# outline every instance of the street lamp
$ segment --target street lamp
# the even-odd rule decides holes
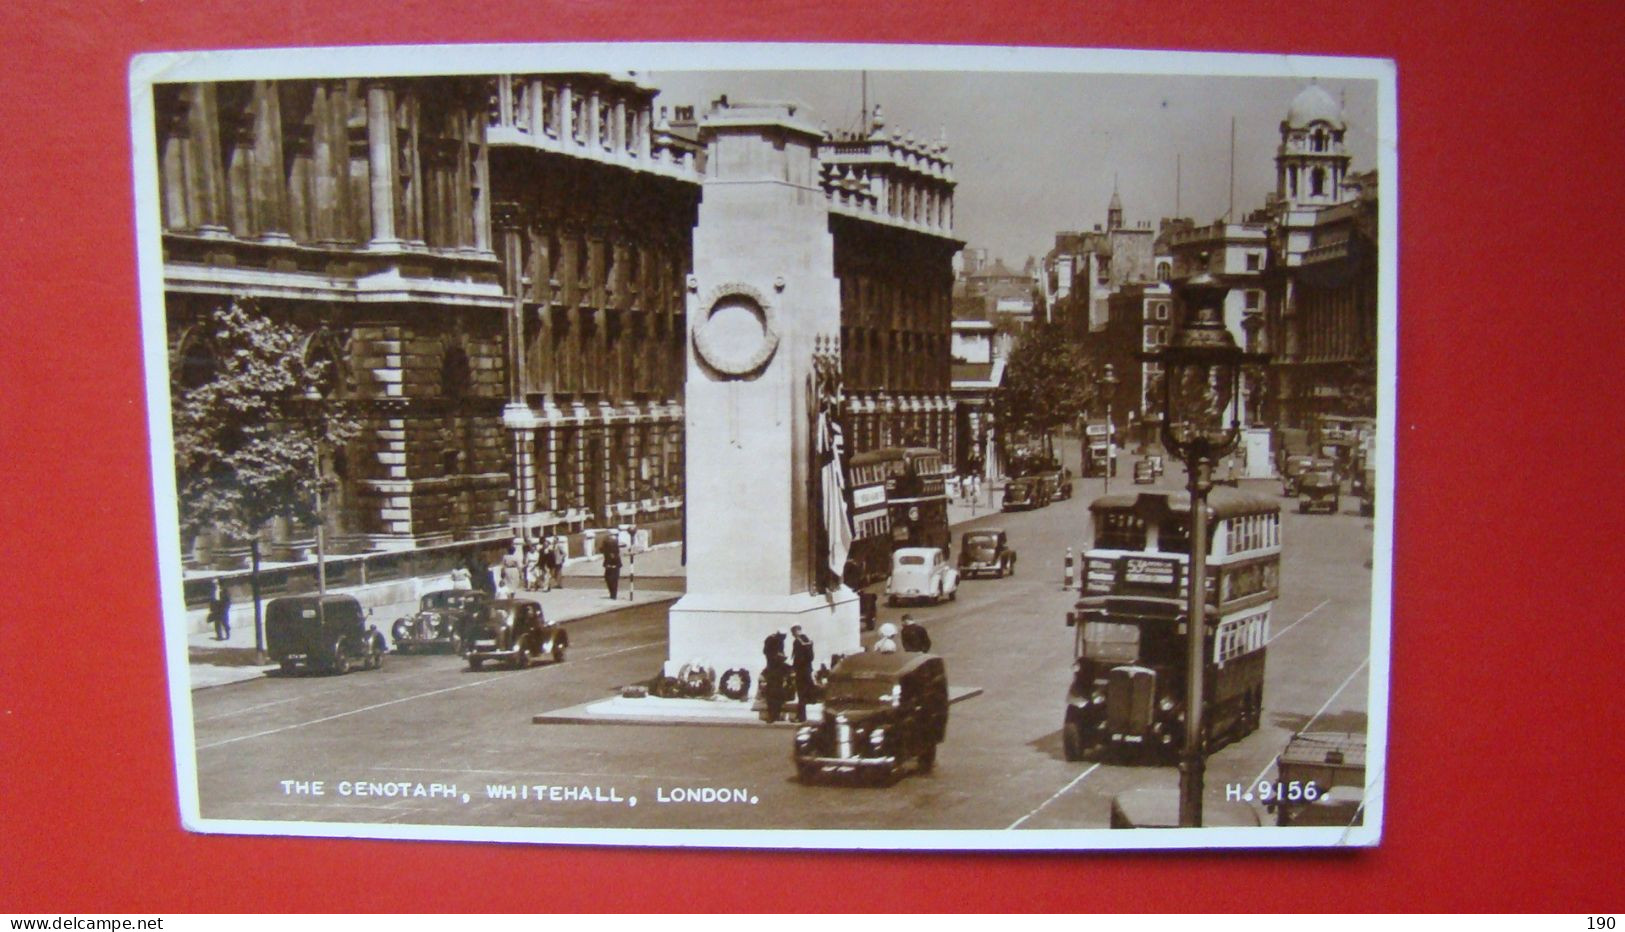
[[[1221,319],[1223,298],[1229,289],[1205,271],[1187,280],[1179,290],[1185,307],[1185,322],[1169,345],[1160,351],[1140,354],[1142,361],[1162,363],[1164,415],[1161,433],[1164,446],[1185,464],[1190,502],[1190,566],[1186,612],[1187,665],[1185,733],[1180,763],[1179,826],[1198,827],[1202,824],[1202,801],[1205,767],[1203,681],[1209,611],[1206,601],[1206,563],[1208,547],[1207,495],[1211,488],[1213,463],[1233,450],[1240,435],[1240,377],[1242,365],[1267,363],[1268,354],[1247,352],[1239,347]]]
[[[1104,398],[1106,437],[1105,462],[1103,464],[1103,492],[1109,493],[1109,484],[1115,457],[1114,435],[1111,408],[1112,394],[1119,381],[1115,374],[1113,365],[1109,363],[1104,366],[1104,370],[1100,382]]]

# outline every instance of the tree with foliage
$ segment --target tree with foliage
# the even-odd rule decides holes
[[[1045,453],[1053,456],[1053,433],[1061,428],[1076,423],[1096,401],[1096,367],[1082,345],[1069,337],[1061,326],[1051,323],[1039,323],[1024,331],[1011,351],[1005,369],[1003,382],[995,395],[995,411],[1007,437],[1017,432],[1041,439]]]
[[[240,299],[213,308],[198,322],[198,336],[188,339],[179,377],[172,384],[172,417],[176,474],[182,532],[188,538],[210,528],[237,540],[250,537],[276,515],[309,522],[314,516],[319,451],[337,449],[360,433],[360,421],[325,398],[338,380],[333,359],[310,357],[304,350],[311,334],[294,324],[268,317],[252,301]]]

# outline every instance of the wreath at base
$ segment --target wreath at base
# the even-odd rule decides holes
[[[745,668],[736,668],[725,671],[721,679],[718,690],[726,698],[738,701],[744,700],[749,697],[752,679],[750,673]]]

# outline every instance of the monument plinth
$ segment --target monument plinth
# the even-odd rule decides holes
[[[754,675],[763,667],[762,642],[770,633],[800,625],[814,640],[818,661],[860,650],[858,596],[846,587],[818,592],[824,554],[814,553],[820,515],[813,505],[819,483],[813,427],[817,413],[814,355],[839,352],[840,298],[827,203],[819,182],[816,152],[822,133],[790,103],[752,103],[716,107],[699,126],[708,159],[694,240],[687,310],[689,337],[685,391],[687,594],[670,609],[667,674],[696,659],[721,671],[742,666]]]

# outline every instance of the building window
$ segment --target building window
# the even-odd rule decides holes
[[[1257,290],[1248,290],[1245,294],[1245,301],[1246,309],[1250,311],[1255,311],[1260,309],[1262,301],[1262,292]]]
[[[1316,167],[1313,171],[1311,177],[1311,196],[1323,196],[1324,190],[1325,173],[1322,168]]]
[[[1160,321],[1168,319],[1168,305],[1165,303],[1158,303],[1155,307],[1155,319]]]
[[[1158,263],[1156,273],[1158,281],[1165,282],[1169,281],[1171,277],[1171,264],[1165,261]]]
[[[1261,267],[1261,255],[1258,253],[1248,253],[1246,257],[1246,267],[1248,271],[1259,271]]]

